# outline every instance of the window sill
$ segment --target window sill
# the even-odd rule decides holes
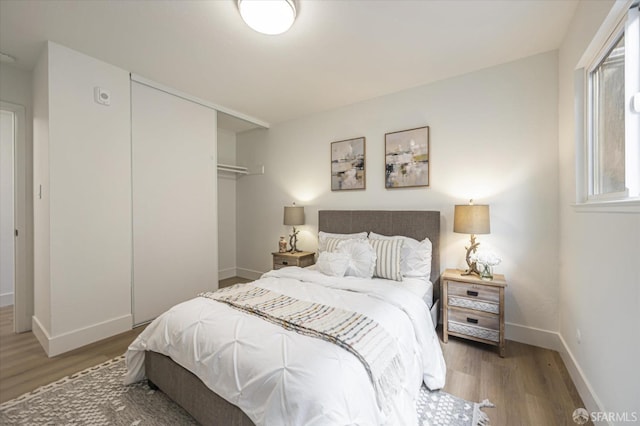
[[[580,213],[617,213],[640,214],[640,199],[634,197],[634,199],[610,201],[594,201],[572,204],[575,212]]]

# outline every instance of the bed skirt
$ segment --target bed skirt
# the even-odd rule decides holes
[[[199,378],[166,356],[152,351],[146,351],[145,356],[145,370],[148,380],[189,413],[202,425],[241,426],[254,426],[254,424],[241,409],[222,398],[206,387]]]
[[[435,300],[430,310],[432,321],[434,328],[437,328],[438,324],[440,308],[439,299],[438,299],[436,300]]]

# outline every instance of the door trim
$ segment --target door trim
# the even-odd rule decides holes
[[[13,112],[16,118],[14,148],[14,227],[18,232],[18,236],[14,238],[15,273],[14,278],[14,331],[18,333],[31,330],[31,313],[33,309],[33,287],[27,281],[27,267],[26,248],[27,244],[26,209],[26,110],[24,106],[3,101],[0,101],[0,109]]]

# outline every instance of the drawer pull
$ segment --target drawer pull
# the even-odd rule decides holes
[[[466,292],[468,296],[471,296],[476,297],[480,294],[476,291],[467,290]]]
[[[288,261],[282,261],[283,266],[284,265],[288,265]]]
[[[478,323],[478,319],[472,318],[467,317],[466,319],[468,323],[476,324]]]

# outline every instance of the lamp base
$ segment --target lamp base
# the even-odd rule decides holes
[[[289,241],[290,249],[287,251],[291,253],[297,253],[302,251],[297,249],[297,235],[299,232],[294,226],[293,228],[293,232],[289,237]]]
[[[464,275],[462,276],[469,275],[475,275],[480,276],[480,271],[478,270],[476,262],[475,262],[470,259],[471,253],[475,253],[480,243],[476,242],[475,235],[471,234],[470,239],[470,246],[466,248],[466,262],[468,266],[467,270],[460,275]]]

